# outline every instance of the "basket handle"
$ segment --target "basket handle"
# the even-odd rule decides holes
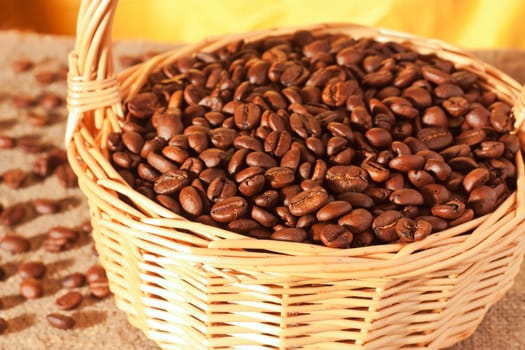
[[[118,81],[114,69],[111,39],[111,34],[114,15],[117,6],[118,0],[82,0],[78,14],[75,45],[73,50],[69,55],[69,64],[67,102],[69,114],[66,132],[66,145],[70,142],[74,132],[80,123],[84,122],[88,127],[100,129],[105,115],[105,109],[111,108],[116,116],[123,115]]]

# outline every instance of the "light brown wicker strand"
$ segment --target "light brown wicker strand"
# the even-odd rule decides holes
[[[458,227],[430,236],[427,240],[407,245],[396,244],[347,250],[335,250],[319,246],[259,241],[184,220],[130,189],[108,164],[105,142],[109,133],[120,129],[121,105],[107,96],[115,93],[109,31],[116,1],[92,1],[84,0],[79,16],[77,45],[71,56],[70,120],[67,128],[75,135],[68,147],[68,156],[74,170],[78,175],[81,188],[88,196],[94,224],[94,237],[119,306],[127,312],[130,320],[165,348],[222,349],[252,345],[260,349],[319,348],[372,350],[391,348],[436,349],[451,345],[473,332],[487,310],[509,288],[523,258],[524,240],[524,166],[520,153],[517,160],[518,190],[492,214]],[[373,28],[344,24],[335,24],[271,30],[213,38],[177,52],[166,53],[120,74],[121,98],[125,100],[138,92],[149,73],[187,54],[200,50],[211,51],[231,40],[255,40],[270,35],[286,35],[298,29],[305,29],[317,33],[346,33],[355,37],[372,36],[379,40],[405,42],[420,52],[432,52],[482,76],[484,86],[496,90],[500,98],[514,103],[517,130],[523,125],[525,92],[515,81],[468,54],[440,42]],[[118,193],[127,195],[143,212],[131,207],[118,199]],[[461,235],[471,229],[475,230],[470,235]],[[250,249],[265,249],[264,254]]]

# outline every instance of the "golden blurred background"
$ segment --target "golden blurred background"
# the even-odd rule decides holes
[[[196,41],[207,36],[279,26],[326,22],[338,22],[345,21],[388,28],[443,40],[468,49],[499,48],[525,49],[524,20],[525,0],[323,0],[265,0],[261,1],[231,0],[195,0],[191,1],[173,0],[120,0],[114,24],[114,39],[143,39],[165,42],[181,42]],[[77,12],[80,0],[0,0],[0,29],[21,29],[47,33],[74,35]]]

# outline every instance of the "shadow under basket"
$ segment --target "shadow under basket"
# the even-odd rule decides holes
[[[70,112],[67,135],[69,161],[89,202],[95,243],[119,308],[127,314],[129,321],[165,349],[418,349],[438,349],[448,347],[472,334],[490,307],[501,298],[511,286],[523,259],[525,240],[525,205],[524,164],[520,151],[516,156],[517,189],[492,213],[412,243],[398,243],[347,249],[335,249],[313,244],[259,240],[184,219],[143,196],[125,183],[107,159],[106,141],[110,133],[119,130],[123,113],[122,103],[139,91],[150,73],[182,56],[198,51],[211,51],[229,42],[241,39],[249,41],[271,36],[290,34],[299,29],[316,33],[345,33],[355,38],[372,37],[379,41],[403,42],[420,53],[433,53],[479,75],[487,88],[512,105],[517,129],[525,116],[521,86],[503,73],[460,50],[438,41],[378,29],[347,24],[331,24],[297,28],[278,29],[216,38],[157,56],[116,76],[113,71],[110,30],[117,1],[83,1],[80,11],[76,46],[70,57],[68,103]],[[128,198],[135,204],[120,200],[123,196]]]

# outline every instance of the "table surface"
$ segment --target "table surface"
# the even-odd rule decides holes
[[[72,330],[61,330],[50,327],[45,318],[46,314],[59,311],[54,303],[56,298],[65,292],[60,287],[60,279],[71,272],[84,272],[97,261],[89,235],[85,234],[68,250],[58,253],[50,253],[43,250],[41,244],[45,234],[51,227],[60,225],[76,229],[88,218],[87,203],[78,188],[66,189],[60,186],[54,175],[43,179],[33,179],[19,190],[12,190],[4,184],[0,184],[0,204],[5,206],[15,203],[28,203],[35,198],[49,198],[60,201],[61,212],[51,215],[32,215],[14,229],[17,233],[30,239],[31,251],[21,254],[10,254],[0,250],[0,265],[6,270],[8,278],[0,283],[0,316],[8,321],[8,328],[0,337],[0,350],[95,349],[113,350],[136,349],[152,350],[159,348],[138,330],[128,323],[123,313],[115,307],[112,297],[101,300],[91,297],[86,286],[79,289],[85,298],[77,310],[62,312],[73,316],[77,323]],[[11,101],[12,94],[21,93],[37,96],[50,91],[65,97],[65,81],[61,79],[49,85],[36,84],[34,76],[37,72],[64,67],[67,61],[67,53],[72,49],[73,39],[65,37],[48,36],[10,31],[0,31],[0,46],[2,50],[0,57],[0,134],[16,137],[29,136],[42,143],[63,147],[62,141],[65,128],[66,112],[64,105],[55,111],[50,126],[35,128],[27,123],[27,110],[15,108]],[[453,347],[449,350],[466,350],[525,349],[525,265],[512,288],[500,302],[493,306],[474,335]],[[17,267],[22,261],[39,260],[47,265],[44,296],[38,299],[25,301],[18,296],[18,288],[21,278],[16,272]],[[499,50],[495,51],[475,51],[481,58],[506,72],[521,83],[525,83],[525,51]],[[0,150],[0,174],[17,167],[29,171],[37,155],[28,155],[19,149]],[[175,46],[136,41],[116,43],[114,49],[117,57],[161,50]],[[37,64],[30,72],[15,75],[11,68],[12,62],[20,58],[29,58]],[[0,237],[13,229],[0,225]]]

